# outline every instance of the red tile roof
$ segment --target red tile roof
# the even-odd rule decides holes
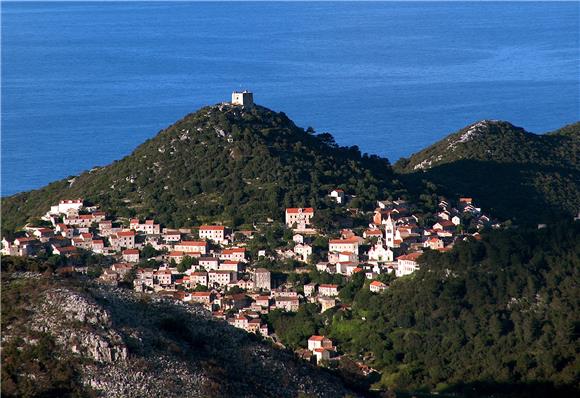
[[[210,297],[211,293],[212,292],[194,292],[190,295],[197,297]]]
[[[224,249],[222,252],[222,254],[228,254],[241,253],[245,253],[246,248],[233,248],[229,249]]]
[[[183,241],[179,243],[176,243],[176,246],[186,246],[199,247],[201,246],[205,247],[206,246],[206,242],[204,241]]]
[[[334,284],[322,284],[318,287],[323,288],[338,288],[338,285]]]
[[[207,225],[203,225],[198,229],[203,230],[213,230],[224,231],[225,229],[225,227],[223,226],[217,226]]]
[[[346,239],[334,239],[329,241],[330,244],[351,244],[358,243],[358,238],[356,236]]]
[[[287,208],[286,211],[286,213],[294,214],[299,213],[313,213],[315,209],[311,208]]]
[[[424,253],[416,252],[414,253],[412,253],[405,255],[400,256],[396,259],[398,260],[402,260],[415,261]]]

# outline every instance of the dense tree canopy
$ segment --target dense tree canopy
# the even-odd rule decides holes
[[[580,297],[577,290],[580,282],[580,223],[559,225],[549,229],[494,231],[484,235],[483,239],[459,243],[449,254],[429,250],[421,258],[421,270],[402,278],[383,277],[390,286],[383,294],[371,293],[363,275],[357,276],[341,286],[340,298],[351,305],[351,309],[338,308],[319,314],[308,307],[295,314],[271,313],[269,319],[282,342],[293,348],[303,346],[309,334],[325,334],[338,344],[340,350],[353,358],[365,358],[370,365],[381,372],[379,387],[400,390],[425,390],[485,394],[503,392],[516,396],[549,396],[576,391],[580,388],[580,378],[578,334],[580,330]],[[330,282],[322,273],[311,273],[305,281]]]
[[[364,288],[354,297],[352,314],[335,316],[328,333],[352,353],[372,353],[372,364],[383,372],[383,384],[403,389],[423,388],[444,390],[458,384],[491,381],[498,383],[526,383],[543,382],[556,386],[580,387],[578,334],[580,330],[578,285],[580,281],[580,227],[579,223],[536,231],[497,231],[485,236],[482,240],[458,244],[452,252],[444,254],[430,250],[421,258],[422,268],[416,274],[397,280],[384,294],[371,294]]]

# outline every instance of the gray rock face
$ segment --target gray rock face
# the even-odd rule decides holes
[[[64,284],[56,283],[55,287],[44,292],[42,304],[34,309],[30,328],[51,334],[62,349],[82,357],[80,373],[81,382],[105,397],[210,397],[218,396],[253,397],[295,397],[301,394],[316,397],[338,397],[356,395],[344,387],[339,379],[309,364],[297,360],[292,353],[276,349],[257,337],[232,327],[225,322],[212,319],[210,313],[201,307],[183,304],[169,299],[144,295],[127,290],[85,282]]]
[[[111,321],[108,312],[99,306],[87,297],[70,290],[62,289],[54,289],[46,293],[46,299],[35,318],[33,325],[37,330],[50,333],[55,336],[58,343],[73,352],[92,359],[98,362],[109,363],[116,361],[123,361],[127,359],[127,349],[121,336],[115,331],[111,329]]]

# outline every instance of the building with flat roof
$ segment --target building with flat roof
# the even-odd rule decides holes
[[[250,106],[254,104],[253,99],[253,93],[249,91],[245,90],[240,92],[236,91],[235,90],[232,94],[232,102],[231,100],[232,105]]]

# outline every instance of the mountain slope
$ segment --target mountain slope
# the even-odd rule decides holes
[[[354,396],[337,377],[297,359],[289,352],[276,349],[252,335],[211,318],[209,313],[197,306],[177,305],[162,299],[123,290],[75,280],[62,280],[42,277],[38,274],[3,274],[2,283],[3,318],[2,323],[3,362],[2,371],[2,396],[41,396],[172,397],[291,397],[304,396],[333,397]]]
[[[467,195],[476,197],[479,203],[501,218],[513,218],[519,222],[538,222],[547,221],[556,216],[569,216],[578,212],[580,205],[580,166],[578,159],[580,152],[580,122],[549,134],[537,135],[503,121],[482,121],[466,127],[407,159],[401,159],[394,167],[396,172],[401,173],[408,186],[415,189],[421,186],[420,181],[427,180],[436,184],[445,195]]]
[[[332,316],[324,333],[347,352],[364,353],[373,368],[381,370],[381,386],[408,391],[435,390],[463,397],[562,397],[577,396],[580,391],[580,361],[578,341],[580,303],[577,286],[580,281],[580,222],[567,222],[541,229],[533,228],[507,229],[487,232],[478,240],[458,243],[450,252],[443,253],[430,249],[420,258],[421,268],[412,275],[395,280],[383,294],[372,294],[367,287],[361,288],[354,297],[351,314],[347,317],[339,310]]]
[[[391,178],[392,172],[387,160],[374,156],[362,156],[357,147],[338,147],[330,134],[315,134],[297,127],[286,115],[258,106],[248,108],[222,104],[203,108],[177,122],[140,146],[130,155],[108,166],[92,170],[72,179],[55,182],[41,189],[12,196],[2,201],[3,230],[11,230],[23,224],[29,217],[41,215],[50,204],[64,198],[82,197],[124,216],[152,216],[168,226],[189,225],[200,219],[223,220],[236,224],[268,218],[280,219],[284,207],[310,205],[318,208],[329,190],[340,187],[357,196],[357,202],[371,206],[376,197],[381,197]]]

